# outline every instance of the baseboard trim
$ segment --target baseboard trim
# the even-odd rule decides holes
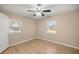
[[[37,37],[39,38],[37,39],[46,40],[47,41],[56,43],[62,45],[73,48],[78,49],[79,49],[79,47],[77,47],[66,44],[54,41],[53,41],[46,39]]]
[[[1,54],[3,54],[9,47],[6,48],[6,49],[1,52],[0,53]]]
[[[36,38],[38,37],[36,37],[26,40],[19,42],[12,44],[8,47],[10,47],[20,44],[25,43],[23,42],[27,42]]]

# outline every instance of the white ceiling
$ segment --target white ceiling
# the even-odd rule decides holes
[[[34,18],[35,19],[36,17],[36,19],[40,18],[44,18],[44,17],[56,15],[67,12],[73,11],[79,9],[79,5],[75,4],[77,5],[67,4],[42,4],[40,8],[43,9],[51,9],[51,12],[49,13],[45,13],[44,12],[45,16],[33,16],[34,13],[32,12],[33,13],[29,12],[26,12],[26,9],[35,9],[36,8],[36,4],[1,4],[0,7],[0,11],[4,13],[7,13],[19,15],[27,17]]]

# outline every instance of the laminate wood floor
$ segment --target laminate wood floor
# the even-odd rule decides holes
[[[33,39],[33,40],[20,44],[9,48],[2,53],[5,54],[78,54],[79,53],[79,49],[76,49],[65,46],[54,43],[43,40],[39,39]]]

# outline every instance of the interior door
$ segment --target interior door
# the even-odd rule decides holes
[[[8,17],[0,13],[0,54],[2,52],[9,47],[9,43],[8,34]]]

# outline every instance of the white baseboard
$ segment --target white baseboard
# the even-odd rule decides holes
[[[38,37],[36,37],[26,40],[19,42],[12,44],[11,43],[9,47],[13,46],[24,43],[25,42],[32,40]]]
[[[77,47],[66,44],[54,41],[48,40],[49,39],[39,38],[39,37],[37,38],[43,40],[56,43],[62,45],[73,48],[78,49],[79,49],[79,47]]]

